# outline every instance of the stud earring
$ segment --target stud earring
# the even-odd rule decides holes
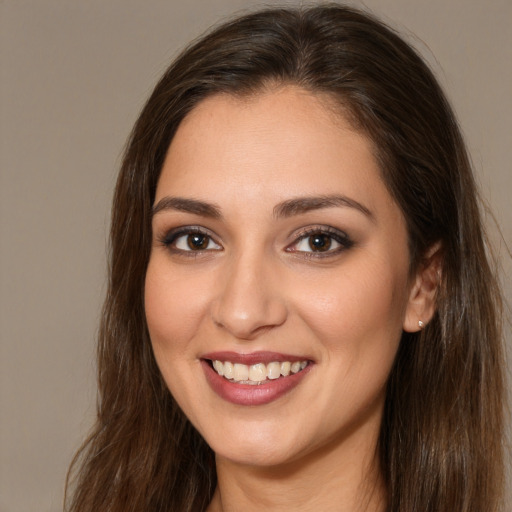
[[[418,322],[418,326],[420,330],[424,328],[425,325],[423,321],[419,320]]]

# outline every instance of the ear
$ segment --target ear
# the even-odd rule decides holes
[[[432,318],[436,310],[436,302],[437,292],[441,281],[443,257],[441,243],[437,242],[429,249],[420,263],[413,279],[405,314],[403,325],[403,330],[407,332],[416,332],[422,329]]]

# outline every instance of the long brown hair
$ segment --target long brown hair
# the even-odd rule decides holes
[[[294,84],[314,93],[330,94],[355,126],[373,139],[383,178],[407,220],[412,269],[418,269],[428,248],[438,241],[443,249],[442,274],[434,319],[419,334],[404,333],[389,382],[380,440],[382,470],[388,486],[390,512],[498,512],[504,480],[502,443],[504,387],[499,287],[489,265],[475,184],[466,150],[454,116],[435,78],[419,56],[393,31],[369,15],[335,4],[299,9],[273,9],[256,12],[223,24],[184,51],[165,73],[146,104],[129,139],[115,193],[111,231],[110,276],[98,343],[98,409],[96,427],[77,455],[70,471],[69,512],[200,511],[207,507],[216,484],[213,453],[181,412],[165,385],[153,357],[144,314],[143,289],[151,242],[151,212],[156,186],[167,149],[182,119],[205,97],[219,93],[247,95],[273,85]]]

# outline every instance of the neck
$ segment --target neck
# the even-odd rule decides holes
[[[216,460],[218,485],[211,503],[208,512],[235,512],[241,510],[249,512],[293,510],[299,512],[311,511],[362,512],[385,512],[387,494],[381,471],[376,442],[368,446],[367,439],[365,444],[359,443],[355,440],[339,442],[334,441],[311,454],[306,455],[296,460],[274,467],[258,467],[241,464],[219,457]]]

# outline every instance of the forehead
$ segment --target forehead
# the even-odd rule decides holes
[[[302,187],[308,187],[311,193],[320,194],[332,193],[332,187],[339,187],[341,178],[345,175],[346,187],[363,189],[373,183],[382,186],[379,168],[371,140],[359,131],[355,130],[342,111],[328,95],[319,96],[297,87],[289,86],[240,98],[225,94],[212,96],[199,103],[181,123],[167,153],[157,190],[157,199],[170,187],[175,190],[197,188],[205,183],[214,187],[231,188],[236,195],[249,194],[256,189],[263,190],[265,184],[284,194],[303,193]]]
[[[178,134],[191,136],[191,131],[198,131],[198,128],[205,128],[201,132],[202,137],[210,128],[215,127],[215,135],[221,135],[216,131],[221,125],[225,134],[234,124],[239,134],[252,132],[255,136],[276,127],[295,126],[296,129],[304,128],[303,122],[311,127],[310,135],[314,133],[322,136],[320,128],[327,128],[331,131],[335,126],[344,131],[364,132],[356,128],[357,123],[356,118],[348,107],[334,97],[331,93],[313,92],[295,85],[270,85],[254,92],[241,94],[220,93],[209,96],[198,103],[185,117],[181,122],[171,144],[171,148]],[[293,131],[287,132],[292,135],[299,132]],[[370,138],[367,142],[372,145]]]

